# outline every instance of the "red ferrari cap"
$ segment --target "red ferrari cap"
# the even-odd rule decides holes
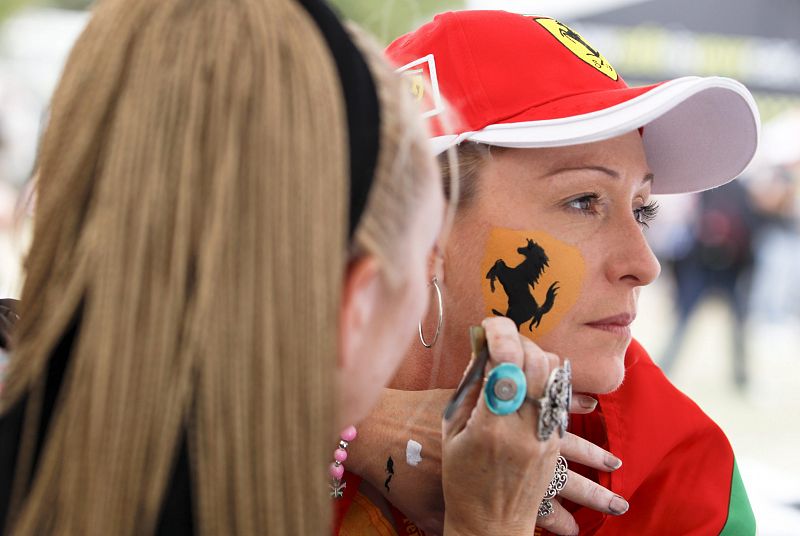
[[[474,11],[445,12],[415,31],[398,38],[386,50],[388,56],[411,81],[413,92],[424,105],[437,153],[465,140],[506,147],[525,148],[566,146],[609,139],[644,127],[643,144],[655,178],[653,193],[678,193],[699,191],[725,184],[739,175],[753,159],[758,143],[760,124],[758,110],[750,92],[736,80],[720,77],[685,77],[644,87],[629,87],[607,59],[574,30],[552,18],[520,15],[501,11]],[[440,121],[445,110],[451,122]]]

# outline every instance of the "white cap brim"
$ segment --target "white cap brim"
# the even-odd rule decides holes
[[[759,112],[751,93],[739,82],[725,77],[685,77],[666,82],[625,102],[591,113],[555,119],[489,125],[480,131],[436,137],[431,140],[436,155],[465,140],[491,145],[514,148],[540,148],[565,146],[597,142],[625,134],[644,126],[643,141],[648,162],[655,177],[652,191],[656,194],[697,192],[722,185],[734,179],[744,171],[755,155],[760,134]]]

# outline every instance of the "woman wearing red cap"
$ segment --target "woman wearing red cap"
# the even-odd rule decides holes
[[[413,347],[381,406],[361,432],[354,468],[369,482],[340,505],[341,534],[369,533],[412,534],[417,525],[437,531],[444,506],[440,490],[438,419],[449,390],[459,383],[469,353],[462,336],[467,327],[486,315],[511,317],[521,334],[572,363],[575,389],[593,412],[574,416],[561,452],[569,468],[553,512],[539,517],[539,525],[560,534],[598,534],[754,534],[755,522],[725,434],[690,400],[673,387],[630,333],[640,289],[657,278],[660,268],[642,233],[657,211],[650,195],[699,191],[727,183],[740,174],[754,156],[759,132],[758,112],[748,90],[731,79],[687,77],[645,87],[628,87],[610,63],[578,33],[553,19],[490,11],[448,12],[391,44],[387,51],[425,107],[438,151],[456,145],[460,158],[461,206],[443,256],[443,267],[431,275],[435,292],[427,322],[420,326],[421,343]],[[571,445],[579,436],[613,453]],[[389,473],[385,459],[396,460]]]

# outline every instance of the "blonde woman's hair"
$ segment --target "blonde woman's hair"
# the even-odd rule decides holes
[[[410,81],[394,71],[385,60],[382,51],[370,36],[351,24],[350,30],[371,68],[376,82],[381,109],[381,136],[383,141],[376,168],[375,182],[368,201],[367,209],[355,234],[353,249],[355,255],[366,252],[381,259],[390,282],[400,284],[405,249],[401,243],[411,221],[417,214],[416,208],[431,191],[428,185],[431,176],[439,177],[428,139],[429,135],[421,118],[420,106],[412,97]],[[447,213],[448,217],[455,207],[450,203]],[[442,222],[431,222],[430,226],[441,227]],[[453,187],[448,184],[443,190],[448,191]],[[446,221],[443,232],[447,230]]]
[[[178,450],[186,433],[196,532],[203,534],[324,534],[330,531],[330,501],[325,469],[333,449],[334,372],[341,284],[348,255],[347,226],[348,158],[345,111],[335,66],[319,30],[299,4],[289,0],[102,0],[72,53],[52,103],[52,115],[40,151],[37,213],[13,355],[2,399],[2,412],[27,401],[7,531],[16,535],[77,534],[149,534],[155,530]],[[430,165],[418,121],[400,81],[370,52],[382,106],[381,148],[373,191],[355,239],[356,248],[379,256],[398,271],[396,246],[405,233]],[[33,460],[51,356],[74,331],[68,362],[34,472]]]

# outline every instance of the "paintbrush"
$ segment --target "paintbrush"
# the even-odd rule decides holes
[[[469,388],[479,381],[483,381],[485,368],[489,358],[489,354],[485,331],[483,327],[477,326],[473,326],[469,328],[472,355],[471,364],[457,390],[445,409],[444,414],[444,420],[450,420],[456,411],[463,403]]]

